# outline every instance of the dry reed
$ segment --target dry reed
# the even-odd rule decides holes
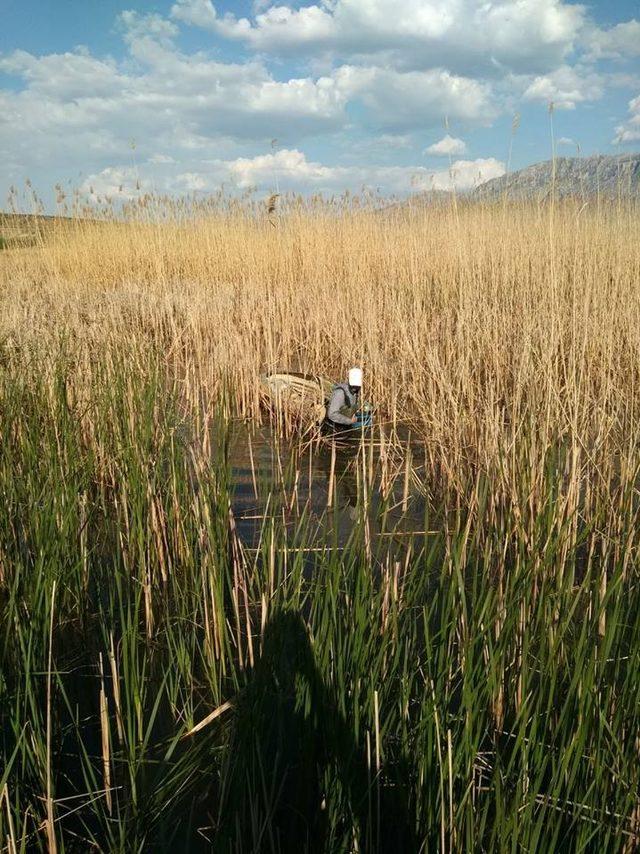
[[[367,396],[374,400],[383,419],[408,421],[426,440],[430,462],[452,480],[469,459],[483,467],[524,429],[537,437],[530,451],[540,459],[556,437],[570,437],[577,467],[595,460],[603,446],[625,453],[637,424],[640,339],[640,245],[636,239],[639,213],[635,205],[581,205],[569,201],[555,206],[553,232],[549,231],[549,209],[532,205],[395,208],[381,212],[294,205],[283,211],[277,230],[251,210],[215,213],[193,219],[156,217],[157,221],[76,222],[49,229],[36,248],[8,250],[0,254],[0,339],[4,356],[55,346],[63,334],[75,343],[79,363],[92,361],[92,354],[157,347],[181,379],[185,404],[195,410],[224,396],[235,415],[257,417],[259,408],[258,378],[262,372],[288,368],[340,378],[352,362],[364,365]]]

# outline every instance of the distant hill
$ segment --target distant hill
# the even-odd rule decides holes
[[[17,247],[30,246],[34,244],[36,240],[46,229],[50,229],[59,218],[51,216],[19,214],[0,211],[0,249]]]
[[[406,198],[386,201],[380,206],[374,209],[374,214],[393,212],[400,212],[405,213],[412,210],[415,211],[425,208],[433,207],[450,204],[453,196],[452,192],[447,190],[429,190],[412,194]]]
[[[602,155],[583,157],[556,157],[555,191],[558,196],[591,196],[597,194],[610,198],[619,195],[640,195],[640,153],[610,156]],[[551,192],[553,168],[552,161],[546,161],[489,181],[478,186],[469,196],[474,199],[489,200],[502,198],[506,194],[508,199],[542,199]]]
[[[0,249],[19,248],[34,246],[41,240],[54,232],[59,232],[74,226],[79,222],[80,218],[73,218],[66,216],[38,214],[9,213],[0,210]],[[96,222],[88,218],[82,218],[83,223]]]

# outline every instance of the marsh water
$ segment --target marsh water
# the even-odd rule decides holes
[[[428,485],[426,481],[423,447],[406,431],[390,443],[373,431],[347,438],[315,435],[309,439],[294,436],[286,440],[268,424],[251,429],[241,423],[232,433],[226,450],[232,490],[232,510],[240,539],[247,549],[257,549],[265,529],[265,522],[276,514],[294,541],[297,528],[304,519],[305,536],[302,548],[310,554],[330,548],[344,548],[359,526],[365,526],[372,543],[387,543],[403,554],[409,542],[421,541],[428,533],[427,526],[436,524],[428,510]]]

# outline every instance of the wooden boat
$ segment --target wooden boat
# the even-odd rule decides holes
[[[292,416],[301,418],[304,422],[320,424],[324,420],[327,403],[334,385],[333,381],[323,376],[294,372],[279,372],[260,376],[261,386],[261,394],[264,405],[278,412],[285,412]]]
[[[261,392],[263,405],[274,413],[290,427],[303,425],[304,429],[321,427],[321,440],[349,446],[362,440],[363,435],[370,436],[373,422],[370,405],[365,403],[357,424],[350,428],[334,431],[323,427],[328,402],[335,383],[325,376],[293,372],[280,372],[261,376]]]

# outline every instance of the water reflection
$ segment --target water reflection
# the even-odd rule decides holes
[[[385,483],[379,442],[333,442],[329,438],[314,442],[284,441],[267,427],[251,432],[244,425],[233,432],[228,448],[228,456],[233,492],[232,508],[241,540],[248,548],[257,547],[266,517],[279,507],[278,519],[292,527],[304,512],[309,530],[317,530],[320,544],[329,540],[341,547],[346,544],[359,524],[366,522],[371,536],[387,536],[394,530],[406,535],[424,530],[426,498],[416,473],[420,468],[416,450],[412,451],[410,478],[400,455],[389,468]]]

